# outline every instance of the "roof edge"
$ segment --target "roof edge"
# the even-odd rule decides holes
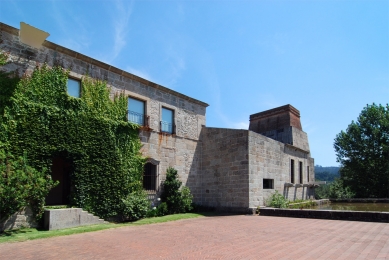
[[[47,48],[52,49],[59,52],[69,56],[92,64],[98,66],[122,76],[139,82],[152,87],[156,89],[161,90],[170,94],[174,95],[183,99],[205,107],[210,105],[200,100],[195,99],[183,94],[163,86],[145,79],[113,66],[90,57],[67,48],[52,42],[45,40],[42,45]],[[18,36],[19,34],[19,29],[13,27],[9,25],[0,22],[0,30]]]

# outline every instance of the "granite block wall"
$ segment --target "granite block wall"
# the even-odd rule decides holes
[[[239,211],[247,209],[249,205],[249,179],[248,170],[249,166],[248,153],[248,130],[241,130],[204,127],[201,132],[202,150],[202,188],[203,192],[200,204],[221,209],[235,210]]]
[[[183,183],[191,188],[192,192],[197,193],[199,183],[196,179],[200,163],[197,146],[201,129],[205,124],[206,108],[208,104],[144,79],[84,55],[45,40],[42,47],[38,49],[19,42],[19,30],[0,22],[0,50],[7,53],[9,57],[6,65],[2,66],[1,71],[15,71],[19,76],[31,74],[35,67],[45,63],[50,66],[59,65],[69,70],[72,78],[80,79],[85,75],[106,81],[112,96],[117,92],[121,92],[130,97],[136,98],[145,102],[145,113],[148,118],[148,125],[140,131],[139,136],[143,146],[141,151],[144,156],[159,162],[157,184],[161,184],[165,178],[166,170],[169,166],[176,168]],[[175,134],[165,134],[160,131],[161,112],[163,107],[174,111]],[[155,198],[159,195],[160,189],[158,188]]]

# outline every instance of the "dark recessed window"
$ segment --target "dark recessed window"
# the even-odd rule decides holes
[[[300,184],[303,184],[303,163],[301,162],[299,162],[299,178]]]
[[[307,166],[307,181],[309,184],[309,166]]]
[[[155,191],[157,187],[156,188],[157,174],[157,166],[152,164],[153,163],[146,163],[144,167],[143,180],[143,189],[151,191]]]
[[[169,133],[172,134],[174,129],[174,111],[170,109],[164,108],[162,108],[162,113],[161,128],[161,132]]]
[[[291,159],[291,163],[290,168],[291,166],[290,173],[290,177],[291,183],[295,183],[294,180],[294,161],[295,160]]]
[[[68,77],[67,87],[67,91],[68,95],[76,98],[80,98],[81,94],[81,82],[78,80],[73,79],[69,78]]]
[[[263,189],[274,189],[274,180],[272,179],[263,179]]]
[[[144,125],[145,111],[145,102],[134,98],[129,97],[128,100],[128,121],[139,125]]]

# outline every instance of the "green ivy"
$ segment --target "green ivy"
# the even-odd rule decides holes
[[[69,72],[60,67],[49,68],[45,65],[35,69],[31,76],[21,79],[13,90],[8,93],[9,104],[3,109],[3,115],[0,119],[0,147],[18,156],[27,154],[30,165],[38,171],[51,168],[53,158],[59,155],[72,162],[71,183],[72,181],[71,205],[81,207],[103,218],[110,217],[123,214],[123,201],[133,192],[142,190],[142,173],[145,160],[140,153],[141,144],[138,135],[138,126],[128,122],[126,118],[127,100],[123,93],[119,93],[111,100],[106,82],[83,76],[81,98],[70,97],[67,93],[67,81]],[[0,84],[6,78],[0,74]]]
[[[5,219],[20,209],[27,206],[31,206],[36,216],[39,217],[43,215],[43,210],[44,200],[50,189],[56,185],[45,171],[40,172],[31,167],[27,163],[27,159],[25,155],[18,158],[16,158],[10,154],[6,154],[5,151],[0,149],[0,221]]]

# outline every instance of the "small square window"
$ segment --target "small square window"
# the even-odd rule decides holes
[[[145,115],[144,117],[145,111],[145,102],[134,98],[129,97],[128,100],[128,121],[140,125],[144,125],[144,121]]]
[[[263,179],[263,189],[274,189],[274,180],[272,179]]]
[[[80,98],[81,94],[81,82],[78,80],[73,79],[69,78],[68,77],[67,87],[67,91],[68,95],[76,98]]]
[[[162,108],[162,119],[160,123],[161,123],[161,132],[163,132],[173,134],[174,130],[174,111],[170,109],[164,108]]]

